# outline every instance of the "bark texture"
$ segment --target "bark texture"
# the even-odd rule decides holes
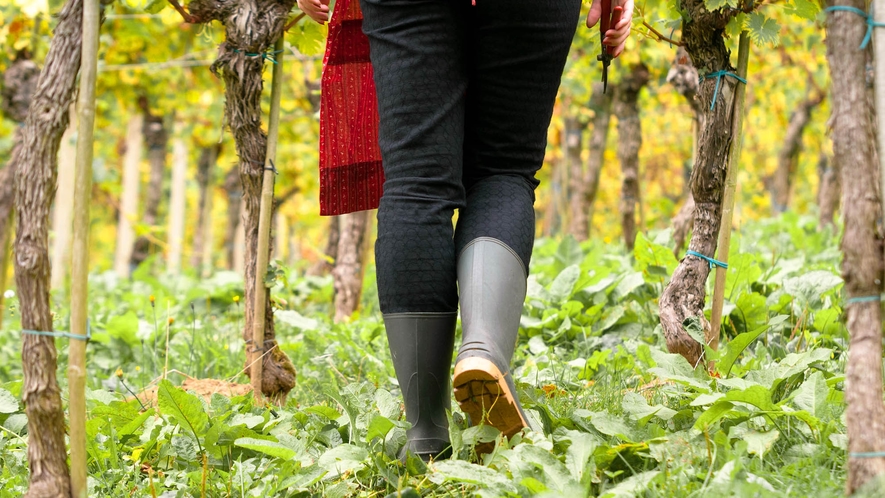
[[[80,63],[82,29],[81,22],[83,7],[82,0],[70,0],[62,9],[25,124],[21,146],[11,160],[18,168],[16,179],[17,230],[15,242],[15,273],[21,309],[21,325],[24,330],[53,331],[49,300],[50,284],[50,266],[48,246],[49,214],[55,188],[58,149],[69,120],[69,108],[74,96],[76,78]],[[57,378],[57,354],[53,337],[24,334],[22,356],[24,379],[22,390],[29,427],[28,457],[30,468],[30,485],[26,497],[68,497],[71,493],[70,473],[67,464],[64,415]]]
[[[784,144],[778,155],[778,165],[772,179],[771,188],[771,201],[773,214],[783,213],[788,209],[793,176],[796,170],[802,143],[802,135],[811,118],[813,110],[824,100],[825,93],[813,91],[813,86],[811,86],[806,97],[798,103],[789,120],[784,140]]]
[[[31,60],[27,52],[20,52],[4,74],[2,90],[0,90],[0,109],[6,117],[23,124],[36,86],[40,71],[37,65]],[[0,272],[2,276],[0,282],[5,282],[5,277],[9,261],[6,250],[11,240],[13,212],[15,201],[15,163],[11,160],[4,169],[0,171],[0,252]],[[11,157],[15,155],[21,145],[22,137],[22,128],[18,127],[14,133]],[[5,290],[0,286],[0,295]],[[4,298],[0,296],[0,306]]]
[[[225,41],[219,46],[218,57],[211,67],[214,73],[220,74],[225,84],[225,117],[234,137],[239,161],[239,171],[246,211],[245,224],[245,301],[244,339],[250,340],[254,313],[265,313],[265,350],[271,351],[263,356],[263,374],[262,393],[272,399],[283,399],[295,384],[295,369],[288,357],[276,346],[273,313],[269,293],[263,310],[255,310],[252,305],[255,279],[264,277],[256,274],[257,248],[260,199],[267,143],[267,137],[261,126],[261,98],[263,86],[264,54],[271,49],[282,32],[289,12],[295,4],[295,0],[192,0],[189,5],[190,13],[202,22],[219,21],[225,26]]]
[[[640,201],[639,174],[639,153],[642,142],[638,100],[640,91],[649,82],[649,70],[645,64],[640,63],[632,67],[630,73],[622,79],[615,91],[614,112],[618,119],[618,149],[617,154],[622,168],[622,184],[620,206],[622,232],[625,245],[629,252],[633,250],[636,234],[636,207]]]
[[[212,188],[214,184],[215,172],[218,156],[221,151],[221,144],[214,144],[207,147],[202,147],[197,164],[197,179],[199,194],[199,204],[198,215],[193,244],[193,250],[191,258],[191,267],[200,268],[203,262],[204,248],[207,243],[211,246],[208,236],[210,232],[206,230],[207,224],[211,224]]]
[[[334,290],[335,321],[340,322],[349,318],[358,308],[362,288],[366,247],[366,243],[370,211],[361,211],[340,216],[340,238],[337,252],[338,256],[332,271]]]
[[[881,294],[883,273],[883,243],[878,169],[873,130],[873,112],[868,100],[868,90],[865,76],[866,54],[857,49],[866,31],[864,19],[850,12],[837,11],[828,14],[827,33],[827,56],[831,72],[833,103],[831,122],[835,162],[841,166],[844,229],[842,273],[847,299]],[[877,301],[846,304],[847,324],[850,336],[849,356],[846,372],[845,396],[849,459],[846,492],[851,494],[872,478],[885,472],[885,458],[852,458],[851,453],[885,452],[885,406],[883,402],[881,305]],[[827,5],[845,5],[864,10],[867,5],[861,0],[841,0]]]
[[[329,217],[329,224],[326,248],[323,251],[323,257],[308,269],[307,274],[316,276],[323,275],[331,271],[334,267],[334,263],[338,256],[338,246],[340,238],[340,216]]]
[[[227,216],[228,222],[226,226],[224,241],[225,252],[226,256],[227,268],[232,269],[236,267],[235,260],[235,253],[236,237],[239,226],[242,221],[241,216],[242,209],[243,189],[239,177],[239,171],[236,166],[229,171],[225,177],[224,188],[227,194],[228,203],[227,206]]]
[[[585,176],[582,155],[584,142],[583,135],[588,123],[574,116],[569,116],[565,121],[565,152],[569,169],[569,221],[568,232],[577,240],[587,240],[589,227],[588,214],[589,209],[586,203],[586,196],[584,192]]]
[[[841,184],[839,176],[838,164],[834,161],[830,161],[826,154],[821,151],[818,162],[819,188],[817,199],[819,210],[819,219],[818,226],[821,228],[834,226],[835,214],[840,204]]]
[[[686,99],[692,110],[694,126],[691,163],[694,164],[697,146],[697,133],[700,128],[700,121],[703,117],[703,110],[698,99],[696,99],[699,86],[699,75],[684,47],[679,47],[673,64],[668,72],[667,82],[673,85],[677,92]],[[688,171],[683,194],[684,200],[683,204],[672,221],[674,244],[674,253],[678,259],[683,251],[686,238],[693,226],[695,203],[692,195],[690,178],[691,174],[691,166],[684,168]]]
[[[146,98],[141,97],[138,102],[144,116],[142,132],[148,151],[148,159],[150,167],[149,181],[146,191],[146,196],[144,212],[142,219],[143,225],[152,228],[158,225],[160,203],[163,197],[163,183],[166,166],[167,145],[169,139],[163,116],[155,115],[150,112]],[[136,238],[130,259],[130,267],[135,270],[151,253],[157,249],[147,236],[143,235]]]
[[[716,79],[704,79],[699,87],[697,95],[702,114],[696,157],[691,179],[692,192],[695,203],[694,228],[689,244],[689,249],[710,257],[715,256],[721,217],[721,204],[729,150],[732,144],[733,133],[732,126],[734,102],[734,90],[738,82],[730,77],[722,77],[716,103],[711,109]],[[681,260],[660,299],[660,318],[669,351],[681,354],[693,367],[703,362],[703,346],[692,338],[683,328],[687,319],[698,319],[708,336],[710,326],[703,313],[705,298],[705,283],[710,271],[708,262],[698,257],[688,255]],[[729,60],[730,53],[724,42],[724,29],[733,11],[718,10],[713,12],[706,10],[703,0],[680,0],[680,8],[685,14],[682,40],[695,68],[703,75],[721,70],[735,71]]]
[[[592,93],[588,106],[594,113],[591,123],[592,127],[588,145],[588,160],[582,176],[577,178],[572,177],[572,184],[573,190],[571,194],[573,201],[569,232],[579,241],[586,240],[589,236],[593,213],[593,205],[597,194],[607,140],[611,115],[612,99],[612,92],[603,93],[602,82],[597,82],[592,84]]]

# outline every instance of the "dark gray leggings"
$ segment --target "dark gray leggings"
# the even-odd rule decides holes
[[[513,249],[528,269],[534,236],[534,190],[538,184],[535,174],[542,165],[546,146],[546,136],[562,72],[579,17],[580,0],[477,0],[473,7],[470,0],[360,0],[364,15],[363,30],[368,36],[378,98],[380,121],[379,139],[386,179],[378,213],[378,237],[375,248],[379,297],[382,313],[457,311],[456,262],[458,251],[476,237],[490,237],[501,240]],[[453,230],[453,210],[459,209],[457,228]]]

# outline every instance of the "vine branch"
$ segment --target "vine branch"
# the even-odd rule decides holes
[[[192,24],[196,24],[202,22],[199,18],[187,12],[183,6],[176,0],[169,0],[169,2],[175,9],[183,18],[185,22]]]
[[[680,47],[684,46],[682,42],[674,40],[664,35],[659,32],[647,22],[643,20],[643,26],[647,28],[656,38],[658,42],[664,41],[676,46]]]

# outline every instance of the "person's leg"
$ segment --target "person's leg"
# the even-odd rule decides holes
[[[449,382],[457,309],[456,269],[452,219],[454,210],[463,206],[465,197],[461,177],[463,154],[464,94],[467,83],[464,60],[464,14],[451,0],[362,0],[363,28],[369,39],[380,116],[379,141],[385,175],[384,191],[378,211],[378,236],[375,248],[380,307],[383,314],[395,370],[405,401],[406,419],[411,423],[406,450],[427,458],[438,456],[449,447],[446,411],[451,408]]]
[[[510,436],[528,424],[521,409],[509,371],[510,360],[514,351],[526,288],[526,279],[534,238],[534,190],[538,184],[535,174],[543,163],[547,131],[566,58],[579,18],[580,0],[480,0],[474,8],[468,29],[472,56],[469,61],[463,182],[467,193],[466,206],[460,210],[455,238],[463,336],[456,364],[454,384],[456,398],[473,423],[488,422]]]

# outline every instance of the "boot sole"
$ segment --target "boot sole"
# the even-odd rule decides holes
[[[487,424],[497,429],[508,438],[528,426],[518,407],[515,393],[511,392],[504,375],[491,361],[477,356],[460,360],[455,367],[453,383],[455,397],[462,411],[469,415],[472,425]]]

